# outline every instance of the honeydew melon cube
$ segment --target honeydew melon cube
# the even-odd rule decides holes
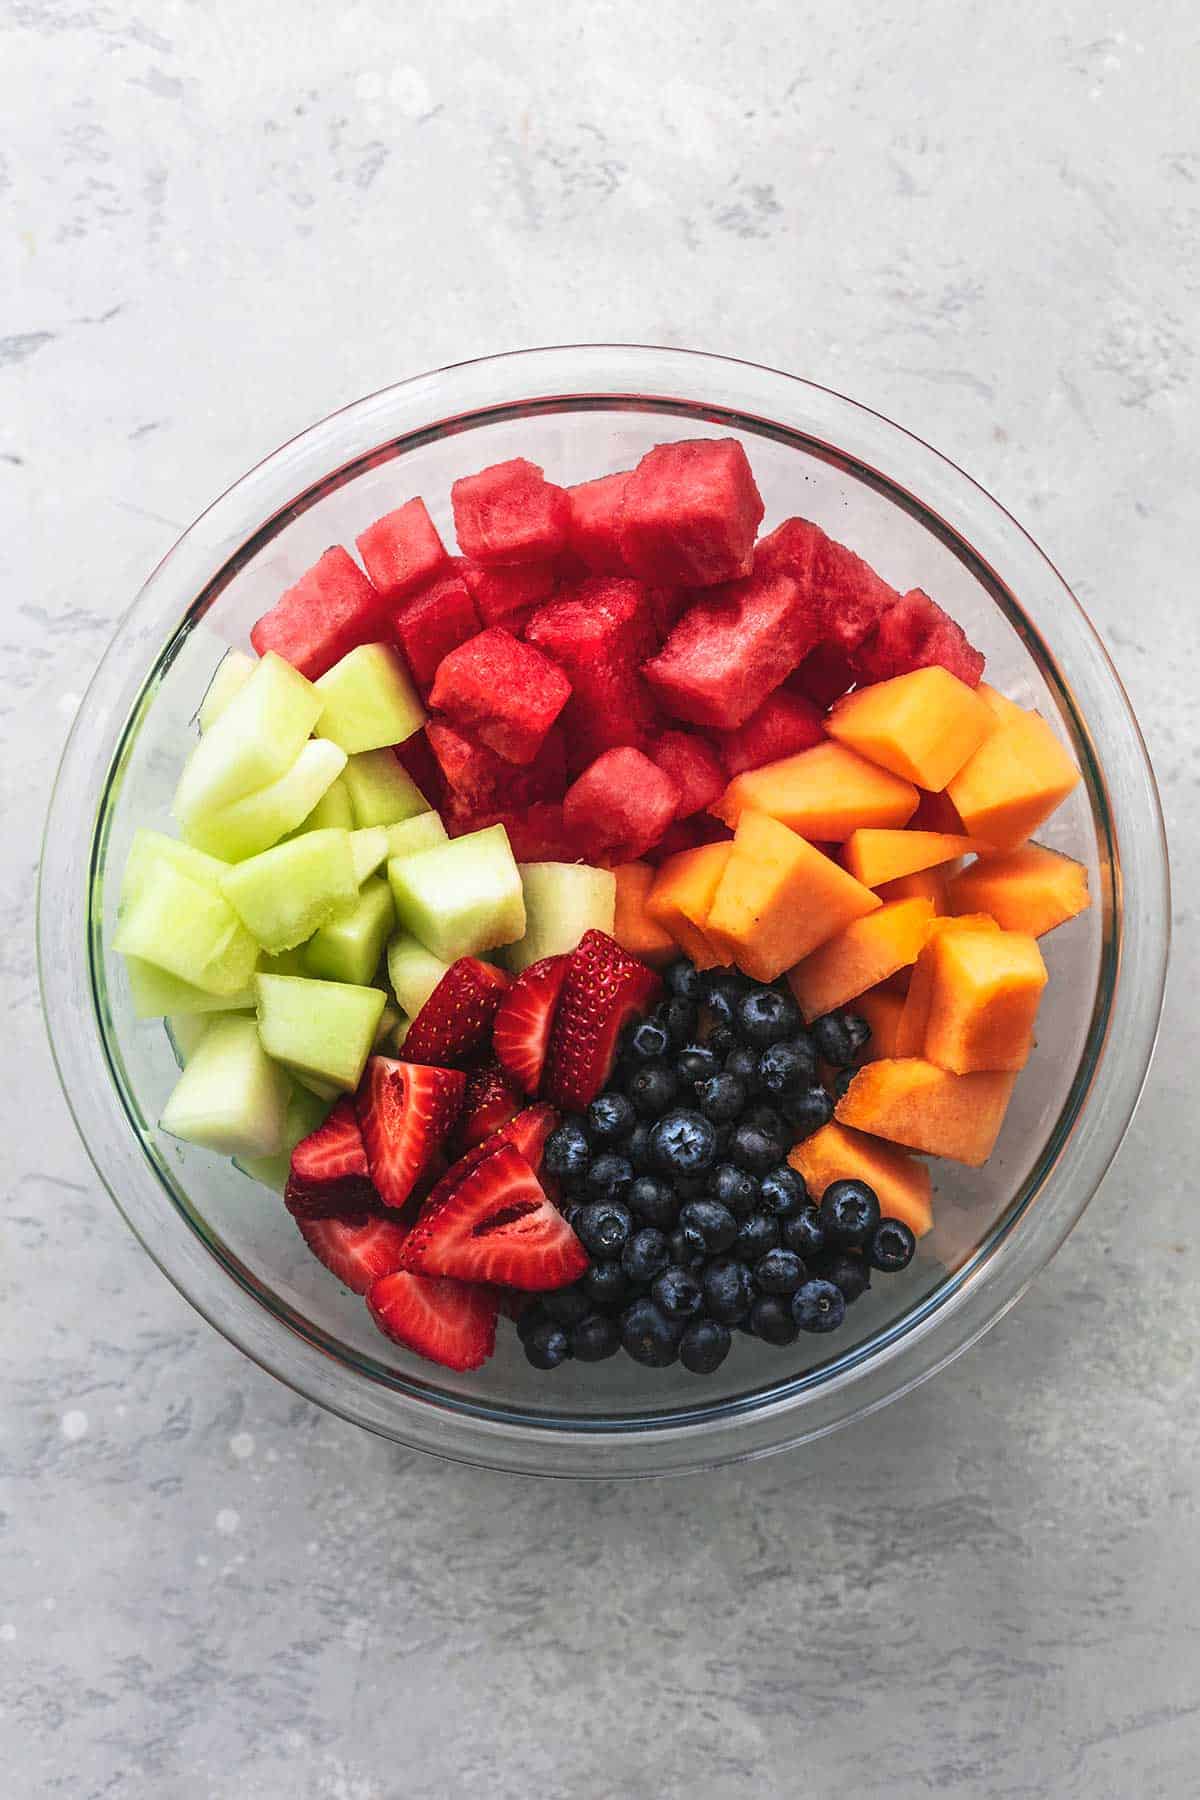
[[[222,878],[222,891],[250,933],[265,950],[275,953],[295,947],[341,911],[354,904],[358,897],[349,832],[332,829],[302,834],[229,868]]]
[[[322,796],[297,830],[304,831],[333,828],[352,830],[356,823],[348,789],[340,774]]]
[[[275,653],[267,653],[197,743],[185,763],[173,801],[174,816],[184,826],[277,780],[293,764],[316,723],[323,705],[314,685]]]
[[[392,937],[387,948],[388,976],[400,1007],[410,1018],[416,1016],[449,968],[449,963],[434,955],[409,933],[402,931]]]
[[[291,1085],[284,1070],[264,1050],[254,1018],[238,1015],[214,1020],[191,1055],[160,1117],[160,1127],[171,1135],[226,1155],[258,1156],[275,1154],[281,1148]]]
[[[376,826],[354,830],[350,833],[351,849],[355,875],[360,886],[381,867],[388,855],[388,842],[387,827]]]
[[[167,1036],[178,1065],[183,1068],[217,1014],[185,1013],[164,1017],[164,1025]]]
[[[322,980],[260,975],[255,980],[258,1003],[258,1030],[265,1050],[308,1084],[313,1080],[350,1092],[357,1087],[386,1001],[382,989]]]
[[[316,931],[305,946],[304,958],[307,973],[320,979],[360,985],[370,984],[395,921],[395,912],[389,884],[374,875],[365,882],[354,906]]]
[[[289,1065],[289,1072],[297,1083],[301,1085],[309,1094],[328,1105],[341,1097],[343,1091],[339,1084],[302,1073]]]
[[[303,976],[307,974],[304,959],[304,945],[273,955],[263,952],[259,958],[256,972],[262,974]],[[253,1007],[255,1003],[253,996],[250,1003]]]
[[[359,828],[397,823],[428,810],[428,802],[390,749],[377,749],[350,756],[343,778],[350,797],[355,825]]]
[[[287,1108],[281,1148],[276,1154],[269,1156],[234,1157],[235,1166],[244,1174],[279,1193],[285,1191],[290,1170],[291,1152],[299,1142],[322,1124],[330,1109],[331,1101],[338,1090],[334,1090],[330,1097],[323,1098],[299,1085],[293,1085]]]
[[[200,706],[197,717],[201,734],[207,731],[249,679],[257,665],[257,659],[238,649],[230,648],[218,665]]]
[[[448,841],[448,835],[439,815],[432,810],[388,826],[388,859],[400,858]]]
[[[120,915],[112,946],[121,954],[137,957],[208,993],[229,997],[246,988],[257,960],[258,945],[224,894],[196,881],[165,860],[153,865]],[[171,1011],[184,1011],[185,1007],[172,1004]]]
[[[179,840],[148,828],[140,828],[133,834],[123,873],[119,904],[122,909],[137,895],[151,870],[165,862],[193,880],[219,892],[221,878],[225,872],[225,864],[212,855]]]
[[[320,733],[341,746],[350,755],[404,742],[425,724],[426,714],[402,656],[390,644],[359,644],[314,683],[324,702],[319,722]]]
[[[396,1030],[406,1023],[404,1014],[385,998],[385,1003],[376,1031],[373,1047],[373,1051],[380,1051],[389,1041]]]
[[[520,940],[526,929],[526,916],[520,875],[503,825],[495,825],[393,862],[388,867],[399,925],[412,933],[435,954],[448,962]]]
[[[612,872],[584,865],[546,862],[519,864],[527,916],[526,934],[504,952],[508,968],[518,973],[541,958],[574,950],[587,930],[596,929],[612,935],[615,912],[616,880]]]
[[[254,992],[249,982],[235,994],[218,995],[199,988],[138,957],[126,955],[124,959],[135,1016],[139,1019],[172,1016],[201,1016],[232,1010],[241,1010],[254,1005]]]
[[[408,1016],[402,1016],[399,1022],[392,1031],[390,1049],[392,1055],[399,1056],[402,1050],[413,1021]]]
[[[223,808],[197,816],[183,830],[188,843],[228,862],[238,862],[271,847],[305,820],[346,765],[346,753],[327,739],[318,738],[305,742],[292,766],[279,779]]]

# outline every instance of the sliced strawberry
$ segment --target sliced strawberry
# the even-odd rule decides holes
[[[509,1081],[498,1062],[491,1060],[468,1072],[462,1110],[455,1130],[455,1143],[462,1151],[481,1144],[514,1118],[522,1108],[523,1096]]]
[[[448,1275],[467,1281],[486,1282],[536,1293],[560,1287],[578,1279],[589,1265],[587,1252],[541,1186],[528,1163],[512,1145],[504,1143],[473,1165],[439,1205],[426,1207],[405,1246],[404,1267],[418,1273]]]
[[[375,1281],[399,1268],[410,1229],[392,1219],[373,1217],[359,1223],[333,1218],[315,1220],[297,1219],[298,1227],[312,1253],[350,1290],[359,1295],[365,1295]]]
[[[591,929],[571,955],[554,1022],[542,1085],[545,1096],[555,1106],[581,1113],[604,1087],[615,1061],[621,1031],[630,1018],[648,1011],[660,998],[663,984],[656,974],[625,951],[607,933]]]
[[[399,1270],[387,1274],[371,1287],[366,1300],[375,1324],[387,1337],[427,1359],[460,1372],[478,1368],[491,1356],[496,1341],[497,1297],[486,1288],[451,1279],[431,1278]]]
[[[404,1041],[405,1061],[432,1064],[444,1068],[464,1065],[487,1040],[498,1008],[511,979],[504,971],[473,957],[463,957],[451,965],[414,1020]]]
[[[369,1059],[356,1096],[356,1107],[371,1176],[380,1197],[387,1206],[401,1208],[448,1136],[461,1107],[465,1081],[462,1072],[375,1056]]]
[[[483,1142],[473,1146],[448,1168],[444,1170],[430,1188],[420,1217],[439,1205],[459,1184],[469,1170],[502,1144],[512,1144],[536,1174],[540,1169],[546,1140],[559,1122],[559,1115],[554,1108],[541,1102],[527,1107]]]
[[[334,1107],[322,1125],[293,1148],[284,1202],[294,1217],[309,1219],[336,1218],[361,1220],[379,1208],[379,1197],[369,1176],[367,1160],[353,1100],[348,1096]]]
[[[569,955],[557,955],[537,961],[524,970],[502,1001],[496,1015],[493,1030],[493,1049],[503,1069],[526,1092],[535,1094],[540,1084],[556,1008],[568,969]]]

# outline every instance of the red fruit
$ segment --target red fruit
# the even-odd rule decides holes
[[[655,585],[707,586],[740,578],[751,571],[755,533],[765,511],[743,448],[735,439],[703,439],[658,445],[644,456],[628,479],[622,498],[618,524],[619,547],[628,567],[642,579]]]
[[[664,732],[653,741],[649,750],[650,759],[676,784],[680,796],[675,815],[679,820],[706,810],[723,792],[726,780],[720,759],[709,743],[693,733],[672,730]]]
[[[440,767],[432,752],[425,730],[419,730],[393,750],[398,759],[433,809],[439,809],[444,791],[444,781]]]
[[[443,1070],[464,1066],[490,1038],[493,1021],[511,978],[503,971],[473,957],[462,957],[451,965],[414,1019],[403,1044],[405,1062],[434,1065]]]
[[[795,581],[786,576],[753,577],[713,592],[692,606],[679,621],[662,650],[643,665],[643,671],[664,711],[697,724],[726,731],[738,728],[799,663],[814,642],[813,624]]]
[[[811,701],[785,687],[775,690],[737,730],[715,734],[724,768],[730,777],[813,747],[825,738],[821,715]]]
[[[296,1219],[361,1218],[379,1207],[379,1198],[369,1176],[367,1159],[352,1097],[339,1101],[321,1126],[295,1146],[292,1154],[285,1196],[286,1206]]]
[[[567,1285],[582,1275],[590,1263],[586,1251],[540,1184],[529,1165],[511,1144],[503,1144],[480,1159],[438,1205],[426,1205],[405,1247],[404,1267],[416,1273],[449,1276],[466,1281],[491,1283],[538,1293]]]
[[[573,690],[562,716],[573,771],[578,772],[605,749],[628,744],[643,746],[654,724],[654,705],[638,667],[655,646],[656,637],[646,589],[638,582],[595,577],[564,591],[563,596],[536,611],[526,629],[526,637],[564,670]]]
[[[542,1085],[544,1093],[554,1106],[581,1113],[605,1085],[614,1064],[621,1032],[628,1020],[649,1010],[662,995],[662,983],[656,974],[624,951],[608,934],[594,930],[587,932],[571,957],[554,1021]]]
[[[480,623],[475,605],[465,585],[454,576],[438,582],[409,598],[394,619],[393,630],[419,688],[426,695],[444,658],[479,632]]]
[[[902,595],[880,618],[876,627],[855,652],[855,667],[861,682],[881,681],[925,666],[940,665],[971,687],[981,680],[985,664],[984,656],[972,646],[960,626],[919,588]]]
[[[560,668],[532,645],[522,642],[500,627],[489,628],[451,652],[439,666],[430,696],[431,705],[448,713],[455,724],[471,731],[484,744],[511,763],[529,764],[537,755],[549,731],[571,694],[571,684]]]
[[[316,564],[307,571],[251,629],[251,643],[260,656],[272,650],[313,681],[359,644],[376,640],[383,632],[384,604],[379,594],[344,548],[336,545],[325,551]]]
[[[546,1140],[559,1122],[559,1114],[550,1105],[535,1103],[526,1107],[508,1123],[483,1142],[470,1148],[441,1174],[430,1190],[424,1204],[427,1209],[435,1208],[459,1185],[466,1173],[501,1144],[511,1144],[536,1174],[540,1170]]]
[[[455,1140],[461,1151],[484,1142],[517,1115],[523,1105],[523,1096],[508,1081],[499,1063],[494,1060],[468,1072],[462,1110],[455,1130]]]
[[[618,514],[630,472],[623,471],[579,484],[566,490],[569,503],[568,534],[568,553],[573,553],[584,567],[594,573],[620,575],[628,572],[620,548],[618,530]]]
[[[681,851],[700,847],[710,843],[730,840],[734,834],[719,821],[707,814],[695,814],[689,818],[677,820],[671,824],[655,846],[645,853],[644,859],[657,867],[669,856]]]
[[[693,598],[692,594],[686,589],[674,587],[652,587],[647,589],[647,602],[653,622],[657,642],[660,646],[667,638]]]
[[[518,812],[499,814],[492,822],[504,823],[514,858],[519,862],[575,862],[583,859],[583,849],[565,823],[563,808],[560,803],[537,802]]]
[[[429,1360],[457,1371],[475,1370],[488,1360],[494,1349],[498,1305],[496,1296],[489,1289],[454,1280],[395,1271],[377,1281],[367,1295],[367,1304],[376,1325],[386,1337]]]
[[[533,609],[551,596],[556,578],[554,564],[547,562],[487,568],[460,558],[457,569],[472,598],[483,624],[505,626],[515,634],[522,629]]]
[[[358,1223],[332,1218],[311,1220],[298,1217],[298,1228],[311,1251],[347,1288],[359,1295],[366,1294],[374,1282],[399,1268],[410,1229],[391,1218],[373,1217]]]
[[[897,592],[871,569],[867,563],[844,545],[825,537],[817,553],[813,575],[813,592],[821,610],[822,624],[821,639],[851,654],[888,608],[900,598]]]
[[[429,1168],[455,1123],[462,1101],[466,1078],[462,1072],[375,1056],[368,1059],[365,1074],[354,1099],[372,1180],[385,1206],[402,1207]]]
[[[537,961],[522,972],[502,1000],[493,1025],[493,1049],[502,1067],[511,1079],[527,1093],[535,1093],[540,1085],[556,1007],[567,973],[569,956],[559,955]]]
[[[486,565],[538,562],[554,558],[565,546],[570,505],[564,490],[546,481],[542,469],[520,457],[453,482],[451,498],[459,547],[466,557]]]
[[[798,669],[785,685],[789,691],[794,691],[811,700],[822,713],[855,683],[855,671],[846,653],[834,644],[818,644],[806,657]]]
[[[378,519],[356,538],[356,544],[371,582],[385,600],[393,602],[429,583],[447,563],[447,553],[423,500],[418,496]]]
[[[675,817],[680,804],[680,790],[670,775],[636,748],[628,746],[608,750],[598,757],[567,791],[563,803],[563,818],[568,831],[584,848],[589,861],[613,867],[638,858],[659,839]]]
[[[787,574],[795,580],[805,595],[811,591],[819,547],[826,541],[826,536],[819,526],[800,517],[792,517],[785,520],[772,532],[759,541],[754,550],[754,574],[761,575]]]

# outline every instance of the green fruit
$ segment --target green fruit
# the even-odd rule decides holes
[[[254,992],[249,980],[244,988],[233,994],[219,995],[205,991],[137,957],[126,955],[124,959],[135,1016],[139,1019],[179,1015],[198,1018],[220,1012],[243,1010],[254,1006]]]
[[[374,875],[365,882],[354,906],[316,931],[305,946],[304,957],[307,973],[319,979],[369,986],[396,918],[389,883]]]
[[[401,858],[448,841],[448,835],[438,814],[431,810],[391,825],[387,827],[389,844],[388,859]]]
[[[122,911],[141,889],[149,872],[165,862],[193,880],[219,893],[221,879],[226,871],[226,865],[215,857],[167,835],[147,828],[140,828],[134,833],[126,859],[119,898],[119,906]]]
[[[521,880],[503,825],[495,825],[388,864],[399,925],[413,933],[431,952],[449,962],[519,940],[524,935],[526,922]]]
[[[314,686],[281,658],[269,652],[194,747],[186,762],[173,801],[174,816],[185,826],[279,779],[295,761],[318,719],[322,701]]]
[[[165,1030],[177,1063],[180,1068],[184,1066],[216,1016],[215,1014],[195,1013],[179,1013],[164,1018]]]
[[[425,724],[426,715],[402,657],[391,645],[379,643],[357,646],[314,683],[324,702],[319,724],[320,732],[352,755],[404,742]]]
[[[406,1023],[404,1016],[398,1008],[386,1001],[377,1027],[373,1044],[373,1051],[381,1051],[399,1028]]]
[[[244,1174],[279,1193],[285,1192],[290,1170],[291,1154],[296,1145],[320,1126],[330,1110],[331,1098],[323,1098],[298,1085],[294,1085],[288,1102],[281,1148],[275,1155],[234,1157],[235,1166]]]
[[[339,1084],[303,1073],[289,1065],[289,1071],[295,1081],[299,1084],[311,1095],[328,1105],[342,1096],[343,1091]]]
[[[312,1079],[349,1092],[358,1086],[385,1003],[385,994],[378,988],[319,980],[259,974],[255,981],[258,1005],[258,1028],[264,1048],[308,1085]]]
[[[228,869],[222,879],[222,891],[252,935],[263,948],[273,953],[293,948],[358,899],[349,832],[332,829],[302,834]]]
[[[171,1135],[226,1155],[259,1156],[276,1154],[282,1146],[290,1085],[286,1074],[263,1048],[254,1018],[238,1015],[213,1021],[193,1051],[160,1117],[160,1127]]]
[[[390,749],[377,749],[351,756],[342,778],[349,793],[356,827],[363,827],[392,824],[428,810],[428,802]]]
[[[586,931],[595,928],[611,935],[614,926],[616,882],[613,873],[584,865],[546,862],[519,864],[528,922],[524,937],[505,952],[506,966],[518,973],[539,959],[575,950]]]
[[[257,666],[257,659],[240,650],[231,648],[226,653],[218,665],[199,708],[197,719],[202,734],[208,730],[234,697],[245,685]]]
[[[356,829],[350,833],[351,850],[356,878],[360,886],[382,866],[388,854],[388,828],[381,826]]]
[[[123,955],[136,957],[205,992],[228,997],[245,990],[257,960],[258,946],[229,901],[213,889],[198,882],[164,859],[153,864],[121,912],[112,947]],[[188,1008],[173,1004],[173,1012]],[[238,872],[230,869],[223,879]]]
[[[195,817],[183,830],[188,842],[228,862],[238,862],[270,847],[305,821],[346,765],[346,752],[324,738],[306,741],[291,768],[273,782],[226,807]]]
[[[400,1007],[410,1018],[416,1016],[449,968],[449,963],[432,954],[411,934],[401,931],[392,936],[387,948],[388,976]]]
[[[353,830],[355,823],[349,792],[343,779],[340,775],[325,792],[299,828],[300,831],[334,828]]]

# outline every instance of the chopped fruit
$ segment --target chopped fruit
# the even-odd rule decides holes
[[[334,828],[352,830],[355,825],[353,809],[346,784],[339,778],[331,783],[315,806],[304,818],[301,829],[306,830]]]
[[[878,889],[882,884],[962,858],[978,851],[982,845],[968,837],[917,830],[886,830],[859,827],[847,840],[843,852],[844,867],[865,885]]]
[[[498,1303],[491,1289],[450,1279],[426,1277],[399,1270],[385,1274],[374,1283],[367,1295],[367,1304],[377,1328],[391,1340],[434,1363],[461,1372],[477,1369],[487,1361],[494,1350]]]
[[[699,735],[689,732],[670,730],[659,735],[649,747],[649,758],[676,784],[679,794],[675,817],[682,819],[707,810],[723,791],[726,783],[721,761],[712,747]]]
[[[379,1199],[369,1176],[367,1160],[352,1098],[347,1097],[336,1104],[323,1123],[293,1148],[284,1203],[294,1217],[308,1219],[337,1217],[344,1218],[378,1209]]]
[[[875,1192],[884,1216],[901,1219],[920,1238],[932,1228],[932,1182],[927,1166],[900,1149],[833,1121],[793,1148],[788,1161],[802,1175],[813,1203],[819,1203],[830,1183],[844,1179],[864,1182]]]
[[[257,942],[273,954],[301,944],[317,929],[358,899],[349,832],[334,830],[306,833],[231,867],[222,878],[222,892]]]
[[[647,911],[647,901],[658,872],[648,863],[632,861],[615,869],[615,906],[612,936],[629,954],[657,968],[673,960],[676,954],[676,944],[670,933]]]
[[[444,775],[448,795],[444,810],[451,836],[497,822],[505,810],[545,801],[559,801],[566,784],[566,760],[562,734],[556,726],[550,730],[534,760],[521,768],[507,761],[471,734],[437,718],[430,723],[426,735]]]
[[[173,816],[185,827],[279,779],[292,766],[317,722],[322,699],[313,685],[277,655],[265,655],[252,674],[197,743],[186,760],[172,803]]]
[[[537,802],[518,812],[501,813],[497,816],[488,818],[488,823],[501,823],[507,832],[513,853],[522,867],[532,863],[551,862],[564,864],[579,854],[579,845],[565,824],[561,805]],[[507,953],[511,958],[515,945]]]
[[[1083,865],[1055,851],[1030,843],[1021,849],[979,860],[950,881],[948,892],[948,910],[956,914],[984,912],[991,915],[1002,929],[1040,937],[1090,906],[1087,871]]]
[[[400,653],[388,643],[360,644],[314,683],[324,702],[319,724],[320,733],[351,755],[390,746],[405,740],[423,726],[426,716]]]
[[[485,568],[464,560],[459,565],[459,572],[484,626],[504,626],[515,634],[523,628],[533,609],[551,596],[555,586],[555,571],[552,563],[529,563],[504,567]]]
[[[257,958],[257,942],[226,898],[164,858],[151,866],[132,897],[123,904],[113,942],[115,951],[149,964],[193,988],[225,998],[225,1004],[247,987]]]
[[[821,715],[810,700],[785,688],[779,688],[769,695],[738,729],[714,734],[718,751],[726,773],[730,778],[811,748],[821,743],[825,736]]]
[[[629,475],[628,470],[584,482],[567,489],[569,505],[567,544],[569,549],[592,573],[617,575],[628,573],[619,542],[619,513]]]
[[[1000,929],[995,932],[941,932],[933,943],[930,1001],[923,1046],[924,1057],[959,1075],[984,1070],[1019,1070],[1025,1066],[1032,1048],[1036,1016],[1048,975],[1035,938]]]
[[[444,826],[437,812],[428,811],[387,827],[387,860],[401,860],[407,856],[449,841]]]
[[[231,862],[255,855],[303,825],[307,830],[314,810],[346,766],[346,752],[320,736],[304,744],[293,766],[275,781],[229,805],[200,814],[183,829],[188,842]]]
[[[935,792],[945,789],[997,726],[993,714],[968,686],[939,666],[920,669],[854,692],[836,703],[825,724],[831,737],[884,768]]]
[[[526,967],[501,1001],[493,1027],[493,1049],[503,1069],[527,1093],[535,1093],[540,1086],[556,1008],[567,973],[569,956],[556,954]]]
[[[680,793],[673,779],[639,750],[628,745],[603,752],[568,789],[563,800],[563,822],[574,837],[588,844],[595,861],[611,866],[638,858],[655,843],[675,817]]]
[[[818,644],[808,655],[793,676],[789,678],[788,687],[809,699],[823,712],[855,683],[855,671],[846,653],[833,644]]]
[[[289,976],[258,974],[254,979],[257,1000],[258,1030],[265,1051],[301,1078],[313,1078],[338,1090],[353,1091],[359,1083],[386,1000],[378,988]]]
[[[729,731],[742,726],[777,686],[795,669],[814,642],[811,623],[801,610],[799,589],[788,576],[753,577],[720,588],[696,602],[682,616],[660,652],[643,665],[643,671],[660,704],[671,715],[707,727]]]
[[[480,619],[473,599],[463,580],[456,576],[438,581],[409,598],[395,617],[393,628],[417,687],[427,696],[440,665],[446,656],[480,632]]]
[[[354,1222],[333,1217],[314,1219],[297,1217],[298,1228],[312,1253],[353,1293],[364,1296],[378,1281],[397,1270],[409,1232],[407,1228],[393,1220],[377,1216]]]
[[[985,1162],[995,1146],[1016,1078],[1013,1073],[987,1072],[957,1075],[918,1057],[870,1062],[857,1072],[835,1109],[838,1122],[934,1156],[946,1157],[977,1168]]]
[[[989,708],[1000,723],[1011,723],[1026,716],[1027,710],[988,684],[980,681],[976,689],[978,696]]]
[[[253,1019],[242,1014],[213,1020],[192,1053],[169,1098],[159,1120],[160,1128],[173,1136],[227,1156],[268,1155],[278,1151],[282,1144],[290,1087],[287,1076],[265,1053]]]
[[[267,1155],[239,1155],[233,1159],[233,1166],[253,1180],[286,1198],[292,1149],[321,1124],[329,1111],[329,1102],[319,1098],[300,1085],[294,1083],[288,1101],[281,1147],[277,1152]]]
[[[661,864],[645,900],[646,914],[681,947],[698,969],[705,969],[730,962],[733,957],[723,944],[714,943],[705,929],[712,903],[732,850],[732,840],[681,851]]]
[[[355,1102],[371,1177],[384,1205],[401,1208],[430,1168],[454,1126],[462,1104],[466,1078],[462,1072],[375,1056],[370,1057]]]
[[[947,793],[922,792],[916,810],[907,825],[910,830],[953,836],[965,836],[961,819]]]
[[[626,479],[617,522],[619,548],[627,566],[645,581],[658,585],[706,586],[747,576],[752,565],[755,533],[765,510],[744,451],[737,439],[697,439],[659,445],[646,454]]]
[[[392,603],[424,587],[438,575],[447,562],[447,553],[423,500],[415,497],[377,520],[357,536],[356,544],[370,580],[384,601]]]
[[[643,747],[652,729],[655,715],[652,697],[640,673],[640,664],[657,642],[645,587],[636,581],[594,576],[562,591],[561,596],[535,612],[526,629],[526,639],[559,665],[570,681],[572,694],[561,716],[571,750],[572,769],[579,770],[605,749],[628,744]]]
[[[950,912],[947,896],[948,884],[953,864],[926,869],[878,884],[874,889],[885,903],[903,899],[923,898],[929,901],[936,917]]]
[[[552,861],[523,861],[518,864],[523,886],[527,920],[525,936],[503,953],[506,965],[516,973],[543,959],[573,950],[590,928],[612,933],[614,922],[616,883],[613,873],[581,864]]]
[[[914,589],[897,599],[880,617],[872,633],[855,649],[854,662],[859,682],[879,682],[924,667],[939,665],[970,687],[978,686],[986,659],[975,650],[958,624],[920,589]]]
[[[904,1008],[897,1022],[894,1053],[898,1058],[922,1056],[929,1013],[935,948],[938,938],[945,932],[982,930],[991,932],[998,928],[986,914],[958,919],[938,917],[930,924],[926,943],[914,965],[905,998]]]
[[[810,840],[842,842],[860,827],[902,827],[918,805],[916,787],[832,741],[735,777],[712,811],[728,825],[735,828],[744,810],[762,811]]]
[[[496,1014],[511,980],[504,971],[467,955],[453,963],[414,1018],[405,1041],[405,1061],[449,1067],[463,1067],[489,1039]]]
[[[326,550],[315,565],[303,575],[253,627],[250,640],[261,657],[273,651],[313,682],[352,649],[379,636],[385,608],[381,595],[343,547],[336,546]]]
[[[524,459],[515,458],[454,482],[450,493],[459,546],[465,556],[484,565],[540,562],[555,557],[565,545],[570,506],[565,490],[546,481],[542,469]]]
[[[455,1142],[460,1152],[485,1142],[523,1110],[524,1096],[511,1085],[499,1063],[494,1060],[468,1071],[463,1105],[455,1131]]]
[[[528,764],[536,757],[546,736],[571,694],[571,684],[558,666],[532,646],[496,626],[485,631],[450,653],[439,667],[430,696],[432,705],[449,713],[454,722],[474,732],[479,740],[510,762]]]
[[[445,786],[440,767],[430,747],[427,727],[425,731],[419,732],[395,748],[395,757],[421,797],[421,806],[413,810],[440,809],[444,795]]]
[[[517,941],[525,934],[526,920],[521,879],[503,826],[494,826],[460,837],[388,865],[399,925],[416,936],[432,952],[448,962]]]
[[[792,830],[763,813],[743,812],[729,857],[715,894],[705,927],[707,934],[730,946],[738,966],[759,981],[771,982],[851,921],[880,907],[878,898]]]
[[[797,516],[787,519],[757,543],[754,553],[754,570],[756,574],[767,575],[786,574],[797,582],[803,594],[808,595],[812,591],[818,553],[826,535],[816,524]]]
[[[351,854],[355,878],[361,890],[364,883],[379,870],[388,858],[389,850],[388,828],[383,826],[372,826],[350,831]]]
[[[379,748],[351,756],[341,778],[350,797],[355,826],[360,828],[397,823],[428,810],[428,802],[391,749]]]
[[[448,971],[450,965],[427,950],[414,936],[402,931],[392,936],[387,948],[388,976],[401,1009],[412,1019],[417,1016]]]
[[[254,995],[250,976],[246,985],[235,994],[217,995],[205,991],[131,954],[123,953],[135,1018],[145,1019],[170,1015],[202,1021],[205,1015],[221,1012],[238,1011],[253,1007]]]
[[[323,980],[365,986],[371,982],[395,922],[395,911],[388,882],[374,875],[365,881],[353,906],[317,930],[306,944],[303,954],[307,972]]]
[[[527,1106],[487,1139],[465,1151],[439,1178],[426,1197],[423,1210],[431,1214],[461,1183],[469,1171],[501,1145],[512,1145],[535,1174],[540,1170],[547,1141],[557,1125],[559,1114],[549,1105],[536,1103]]]
[[[825,536],[817,551],[812,579],[814,593],[820,608],[822,624],[821,637],[847,653],[853,652],[885,613],[900,599],[895,590],[880,578],[863,559],[842,544]]]
[[[410,1272],[445,1276],[536,1292],[563,1287],[578,1279],[588,1267],[589,1257],[558,1209],[553,1205],[528,1164],[511,1144],[502,1144],[474,1164],[445,1198],[424,1208],[405,1247],[404,1265]]]
[[[654,847],[645,853],[645,860],[657,868],[669,858],[684,851],[714,844],[732,842],[733,832],[713,818],[697,814],[690,818],[676,820],[667,829]]]
[[[1027,712],[1020,718],[999,725],[948,784],[949,796],[961,816],[965,830],[999,849],[1016,849],[1076,787],[1081,777],[1071,758],[1048,724],[1035,712]]]
[[[923,947],[934,915],[930,902],[919,898],[891,902],[854,921],[804,958],[788,975],[789,986],[808,1023],[834,1011],[905,967],[912,966]]]
[[[656,645],[662,645],[692,600],[692,593],[687,589],[672,587],[648,587],[647,592],[647,605],[653,622]]]
[[[859,994],[854,1001],[854,1011],[867,1022],[871,1033],[869,1042],[862,1054],[862,1061],[897,1056],[897,1032],[906,997],[886,984]]]
[[[546,1097],[554,1105],[581,1112],[605,1085],[615,1060],[621,1032],[629,1020],[649,1010],[662,994],[659,976],[629,956],[609,935],[589,930],[571,957],[555,1017],[543,1081]]]
[[[257,660],[239,649],[231,648],[223,656],[206,691],[197,714],[197,722],[202,733],[207,731],[249,679],[257,666]]]

